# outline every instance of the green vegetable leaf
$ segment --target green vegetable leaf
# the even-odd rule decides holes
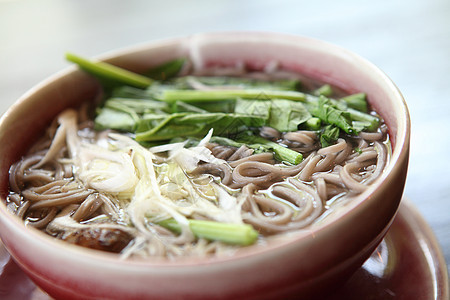
[[[359,131],[365,130],[370,131],[375,131],[380,125],[381,120],[377,117],[351,108],[346,109],[350,115],[350,116],[353,121],[353,126],[356,127],[361,127],[363,128]]]
[[[203,113],[208,113],[208,111],[193,105],[180,101],[176,101],[172,107],[172,111],[175,112],[184,112]],[[166,103],[164,102],[159,102],[162,103]]]
[[[327,147],[334,144],[335,142],[339,137],[340,131],[338,127],[331,125],[326,125],[322,130],[320,137],[321,146],[323,147]]]
[[[128,113],[108,108],[102,108],[95,119],[95,129],[99,130],[110,129],[118,130],[119,131],[132,132],[135,130],[137,123],[134,117]]]
[[[242,146],[243,145],[247,145],[243,142],[238,142],[234,140],[225,137],[217,136],[212,136],[210,140],[211,143],[216,143],[221,145],[234,147],[238,148]]]
[[[245,113],[262,117],[268,122],[265,124],[280,131],[294,131],[298,129],[298,125],[308,120],[312,116],[301,102],[282,99],[264,100],[244,100],[240,98],[236,100],[235,112],[238,113],[245,114]]]
[[[303,122],[303,127],[308,130],[316,131],[320,129],[322,124],[321,120],[320,119],[315,117],[312,117],[309,119],[304,123]]]
[[[313,92],[314,95],[319,96],[324,95],[322,96],[330,97],[333,93],[333,91],[330,85],[328,84],[326,84],[322,86],[314,91]]]
[[[146,90],[129,86],[119,86],[121,87],[117,87],[112,90],[111,97],[118,98],[139,99],[153,99],[151,93],[150,93]]]
[[[216,101],[212,101],[204,102],[206,101],[194,102],[189,102],[189,104],[193,105],[201,109],[205,110],[209,112],[233,113],[235,110],[235,105],[236,101],[234,100],[220,100]],[[182,102],[184,101],[180,101],[178,102]]]
[[[352,121],[348,112],[340,110],[332,106],[331,102],[325,96],[320,96],[317,104],[310,106],[311,107],[310,111],[312,115],[319,118],[324,122],[338,127],[347,133],[356,133],[352,125]]]
[[[296,165],[300,163],[303,159],[303,155],[295,150],[292,150],[282,145],[268,140],[262,137],[258,136],[245,134],[238,135],[238,142],[243,142],[250,148],[258,150],[262,150],[265,152],[273,151],[277,160],[287,162],[291,164]]]
[[[175,76],[179,73],[183,66],[186,62],[186,58],[179,58],[167,62],[160,65],[144,73],[144,75],[156,80],[161,80],[163,81],[171,78]]]
[[[212,127],[216,135],[234,135],[241,131],[251,127],[258,127],[263,126],[265,122],[263,118],[257,116],[229,113],[175,113],[167,116],[163,119],[156,115],[144,115],[144,117],[139,123],[136,132],[136,141],[153,141],[171,139],[180,136],[194,136],[205,135]]]
[[[245,100],[238,98],[236,101],[234,112],[240,114],[248,114],[258,116],[268,121],[271,113],[272,101],[268,100]]]
[[[129,113],[134,115],[148,113],[152,112],[156,113],[165,112],[171,112],[168,104],[164,102],[153,100],[136,99],[116,98],[110,98],[105,102],[104,107],[107,107]]]
[[[268,126],[272,127],[282,132],[290,131],[294,131],[298,130],[298,125],[306,121],[311,118],[311,115],[303,104],[304,103],[299,102],[281,99],[273,99],[270,112],[270,118],[268,124]]]
[[[339,100],[345,102],[348,108],[351,108],[361,112],[367,113],[368,112],[368,108],[366,98],[366,94],[364,93],[356,93],[358,94],[353,94],[342,98]]]

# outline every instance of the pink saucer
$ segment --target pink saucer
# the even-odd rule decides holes
[[[390,230],[378,248],[359,270],[355,273],[347,283],[334,294],[326,300],[381,299],[424,299],[446,300],[449,296],[449,285],[446,264],[438,244],[429,226],[411,204],[403,200],[398,213]],[[0,242],[0,299],[9,300],[47,300],[52,299],[35,286],[33,282],[21,271],[11,258],[7,251]]]

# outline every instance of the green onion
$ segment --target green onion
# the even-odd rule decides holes
[[[322,124],[321,119],[316,117],[312,117],[306,121],[303,125],[306,129],[315,131],[320,129]]]
[[[350,108],[348,108],[347,111],[350,115],[350,118],[354,121],[359,121],[365,123],[365,128],[369,131],[374,131],[378,128],[380,124],[380,120],[378,117]]]
[[[180,89],[191,89],[193,81],[202,84],[206,86],[230,89],[233,87],[241,89],[275,90],[289,90],[296,91],[300,84],[299,80],[293,79],[285,79],[263,80],[251,78],[230,77],[220,76],[194,76],[190,75],[176,78],[170,82]]]
[[[153,81],[152,79],[124,69],[104,62],[97,62],[89,60],[71,53],[66,53],[66,59],[78,65],[79,67],[95,76],[99,77],[99,78],[112,80],[128,85],[140,88],[145,88],[151,85]]]
[[[324,96],[328,97],[332,95],[333,93],[332,87],[328,84],[326,84],[322,86],[314,91],[313,92],[314,95],[319,96],[323,95]]]
[[[214,221],[189,219],[189,226],[193,233],[198,238],[203,238],[208,240],[219,241],[229,244],[240,245],[244,246],[253,244],[256,240],[258,236],[258,232],[250,225],[246,224],[242,224],[222,223]],[[173,219],[168,219],[157,223],[160,225],[176,233],[181,233],[181,226]]]
[[[225,100],[238,98],[247,99],[253,99],[266,100],[275,98],[300,101],[306,101],[306,97],[304,93],[293,91],[284,91],[262,90],[253,89],[243,90],[183,90],[176,89],[172,90],[165,90],[161,91],[160,95],[155,95],[155,98],[160,100],[169,102],[178,101],[192,102]]]

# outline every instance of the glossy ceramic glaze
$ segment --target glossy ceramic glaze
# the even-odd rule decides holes
[[[299,233],[291,240],[282,240],[264,247],[248,247],[233,257],[210,259],[183,259],[173,262],[155,259],[144,261],[122,261],[115,256],[65,244],[36,231],[25,228],[21,221],[7,212],[4,205],[0,205],[0,234],[5,246],[17,262],[35,283],[55,298],[68,299],[140,299],[144,298],[161,299],[264,299],[284,297],[295,294],[297,299],[308,298],[331,289],[350,276],[370,255],[385,235],[397,211],[403,190],[407,169],[409,149],[409,117],[406,105],[399,91],[386,75],[369,62],[343,49],[317,40],[271,33],[241,33],[211,33],[155,42],[102,56],[108,62],[139,72],[165,61],[182,56],[190,56],[196,68],[215,65],[230,66],[242,63],[253,69],[261,69],[275,61],[281,68],[301,73],[312,78],[334,84],[350,92],[365,91],[373,108],[383,116],[388,126],[393,148],[393,153],[385,172],[370,188],[353,201],[328,216],[325,221]],[[25,95],[3,116],[0,125],[0,190],[3,198],[8,191],[7,180],[9,166],[21,156],[54,117],[66,107],[77,106],[81,101],[95,97],[99,86],[91,77],[73,68],[69,69],[45,81]]]

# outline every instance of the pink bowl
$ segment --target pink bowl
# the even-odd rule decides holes
[[[394,83],[377,67],[351,52],[330,44],[308,38],[271,33],[231,32],[227,33],[209,33],[153,42],[104,55],[101,59],[134,71],[143,71],[162,62],[182,56],[189,56],[198,68],[215,65],[230,66],[241,63],[255,69],[262,69],[270,62],[277,61],[282,68],[342,87],[349,92],[366,91],[371,105],[382,115],[388,126],[393,148],[392,155],[384,173],[370,188],[353,201],[332,212],[322,221],[300,232],[289,240],[281,240],[264,247],[251,246],[231,257],[203,259],[184,259],[169,262],[161,259],[138,260],[120,260],[117,256],[66,244],[33,229],[25,228],[23,222],[8,212],[3,202],[0,206],[0,236],[8,250],[20,266],[39,286],[53,297],[63,299],[260,299],[284,298],[308,299],[313,295],[322,295],[350,276],[369,256],[385,235],[397,211],[405,183],[409,152],[410,121],[405,101]],[[3,116],[0,122],[0,187],[3,200],[8,192],[8,171],[11,164],[20,158],[54,117],[65,108],[78,105],[82,101],[94,97],[98,90],[97,82],[73,66],[33,88],[13,105]]]

